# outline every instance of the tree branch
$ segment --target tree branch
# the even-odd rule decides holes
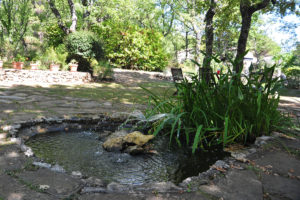
[[[62,18],[59,11],[58,10],[55,5],[55,0],[47,0],[50,6],[50,8],[52,12],[55,16],[57,18],[58,26],[67,34],[69,34],[70,30],[65,26],[62,20]]]
[[[271,0],[262,0],[264,1],[255,4],[249,7],[250,12],[253,13],[259,10],[263,9],[268,6]]]

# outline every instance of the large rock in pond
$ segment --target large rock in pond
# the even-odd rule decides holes
[[[154,138],[154,135],[145,135],[138,131],[134,131],[134,132],[128,134],[124,136],[111,137],[115,134],[112,134],[102,145],[105,150],[110,151],[120,151],[124,150],[124,152],[132,154],[136,154],[144,152],[142,146],[149,142],[150,140]]]
[[[126,143],[130,144],[134,144],[138,146],[142,146],[147,143],[152,139],[154,138],[154,135],[145,135],[138,131],[134,131],[134,132],[128,134],[123,138],[125,142]]]
[[[110,138],[105,141],[102,145],[105,150],[110,151],[121,151],[123,149],[124,141],[122,137],[118,137],[114,138]]]

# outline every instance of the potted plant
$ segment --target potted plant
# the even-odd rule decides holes
[[[4,68],[3,67],[3,61],[0,56],[0,69]]]
[[[40,62],[36,60],[38,59],[35,58],[30,62],[31,70],[38,70],[39,65],[40,67]]]
[[[73,59],[72,59],[69,64],[70,70],[70,72],[76,72],[78,67],[78,63],[77,60]]]
[[[21,70],[22,69],[24,65],[25,57],[24,57],[19,54],[16,56],[16,60],[18,61],[14,62],[13,63],[13,67],[16,69]]]
[[[60,67],[60,64],[53,62],[50,64],[50,71],[59,71]]]

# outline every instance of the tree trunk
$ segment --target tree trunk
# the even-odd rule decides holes
[[[235,70],[237,73],[241,71],[243,67],[243,59],[245,55],[247,42],[248,37],[251,25],[251,20],[252,14],[246,11],[245,13],[242,13],[242,25],[240,34],[238,42],[238,45],[236,57],[237,64]]]
[[[216,5],[214,0],[211,0],[210,6],[206,14],[205,19],[206,24],[205,28],[206,46],[206,54],[203,61],[203,69],[206,69],[201,72],[206,72],[206,74],[202,73],[202,78],[206,78],[205,79],[208,84],[210,77],[209,70],[210,68],[212,55],[213,47],[214,34],[213,30],[213,18],[215,14],[215,7]],[[200,70],[199,73],[200,74],[201,74]]]
[[[235,60],[236,64],[234,69],[237,73],[241,71],[243,67],[243,58],[245,54],[246,50],[247,41],[251,25],[251,21],[253,13],[266,7],[267,7],[271,0],[262,0],[261,2],[254,4],[251,5],[251,1],[249,0],[240,0],[240,10],[242,17],[242,25],[240,34],[238,42],[238,45],[237,52]],[[272,3],[275,4],[277,0],[272,0]]]
[[[189,45],[188,36],[189,32],[187,31],[186,30],[185,37],[185,60],[189,59],[188,58],[188,51]]]
[[[64,24],[62,20],[62,18],[59,11],[58,10],[55,5],[55,0],[47,0],[50,6],[50,8],[52,12],[55,16],[57,18],[58,26],[62,29],[65,34],[69,34],[70,32],[69,28],[67,28]]]
[[[68,0],[68,3],[70,8],[72,23],[69,30],[71,31],[69,32],[74,32],[76,31],[77,21],[77,17],[75,8],[74,3],[72,0]]]

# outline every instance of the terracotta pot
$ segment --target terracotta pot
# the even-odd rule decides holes
[[[58,64],[50,64],[50,71],[59,71],[60,65]]]
[[[38,68],[39,64],[34,63],[30,63],[31,69],[32,70],[38,70]]]
[[[70,64],[70,72],[76,72],[78,67],[78,64]]]
[[[14,69],[22,70],[22,69],[24,65],[24,63],[22,62],[16,62],[16,68]]]
[[[4,68],[3,67],[3,62],[4,61],[0,60],[0,69]]]
[[[12,63],[12,66],[15,70],[17,68],[17,64],[14,60]]]

